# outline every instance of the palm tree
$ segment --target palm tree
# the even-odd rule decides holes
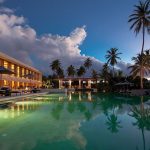
[[[101,73],[101,77],[106,81],[108,81],[109,77],[110,77],[109,68],[107,63],[106,62],[103,66]]]
[[[89,56],[84,62],[84,66],[87,70],[88,69],[92,66],[92,61]]]
[[[118,56],[123,53],[118,52],[118,49],[116,48],[110,48],[112,49],[108,50],[106,56],[105,56],[107,60],[107,64],[109,64],[110,62],[110,64],[113,68],[113,78],[114,76],[114,67],[117,63],[117,60],[120,59],[120,60],[122,59]]]
[[[60,67],[61,69],[61,63],[59,59],[57,59],[53,61],[52,62],[50,65],[50,66],[53,72],[54,71],[57,75],[57,71]]]
[[[145,73],[147,76],[150,70],[150,62],[149,64],[150,59],[150,55],[144,54],[145,53],[141,54],[138,54],[137,57],[133,57],[132,60],[134,61],[134,65],[127,67],[132,70],[130,72],[134,78],[139,75],[140,75],[140,86],[142,90],[143,88],[143,78]]]
[[[84,67],[82,66],[81,65],[79,69],[77,69],[77,75],[80,77],[84,75],[86,71]]]
[[[146,28],[149,33],[150,19],[150,13],[149,6],[150,0],[149,2],[148,0],[144,2],[140,1],[139,0],[139,5],[135,5],[134,8],[135,6],[135,11],[134,9],[133,14],[130,15],[129,18],[128,22],[130,23],[131,22],[133,23],[130,28],[130,29],[134,29],[134,31],[136,34],[137,35],[141,30],[142,32],[143,37],[142,41],[142,45],[141,54],[143,54],[144,50],[145,34],[145,32]]]
[[[64,70],[63,69],[59,67],[57,70],[57,72],[56,72],[58,77],[61,78],[65,77],[64,76]]]
[[[75,66],[71,65],[67,68],[67,72],[68,76],[74,76],[76,72],[74,67]]]
[[[92,72],[92,78],[97,79],[98,75],[97,71],[93,69]]]

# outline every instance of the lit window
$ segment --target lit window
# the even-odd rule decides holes
[[[6,80],[4,80],[4,86],[8,85],[8,81]]]
[[[17,77],[20,77],[20,68],[21,67],[17,66]]]
[[[8,68],[8,62],[6,61],[4,61],[4,67],[7,68]]]
[[[15,65],[13,64],[11,64],[11,69],[14,73],[15,69]],[[11,75],[14,76],[14,74]]]
[[[22,76],[26,75],[25,74],[24,75],[25,71],[23,67],[22,70]]]
[[[15,86],[15,82],[13,80],[12,82],[12,88],[16,87]]]

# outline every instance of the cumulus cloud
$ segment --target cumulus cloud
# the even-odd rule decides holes
[[[39,37],[34,29],[31,27],[26,23],[26,19],[22,16],[18,16],[14,15],[13,11],[7,9],[1,14],[0,15],[0,51],[1,51],[9,55],[37,68],[42,71],[46,74],[49,74],[50,72],[49,64],[55,59],[60,59],[61,62],[64,67],[64,69],[71,64],[77,67],[79,67],[79,65],[83,64],[84,60],[89,56],[81,55],[81,53],[80,46],[86,38],[87,34],[85,27],[86,26],[80,27],[78,27],[71,32],[68,36],[64,36],[48,34],[45,34]],[[92,56],[91,58],[93,62],[93,68],[94,68],[99,71],[103,65],[104,64]],[[121,64],[120,63],[120,67],[125,67],[125,65]],[[10,12],[9,14],[7,13]]]
[[[127,68],[133,64],[129,63],[128,63],[121,61],[117,63],[116,67],[123,71],[124,75],[129,75],[131,70]]]
[[[14,12],[14,10],[6,7],[0,7],[0,14],[4,13],[9,14],[15,13]]]

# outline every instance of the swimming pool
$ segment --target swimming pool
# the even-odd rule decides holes
[[[0,150],[149,150],[150,148],[150,97],[131,97],[113,94],[102,94],[98,93],[94,94],[89,93],[82,93],[69,93],[68,95],[60,94],[43,95],[19,99],[9,104],[0,107]]]

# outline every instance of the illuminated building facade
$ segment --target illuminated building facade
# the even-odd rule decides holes
[[[29,87],[41,87],[42,83],[42,73],[38,70],[15,59],[1,52],[0,53],[0,66],[4,66],[4,67],[9,69],[15,73],[10,75],[8,74],[0,74],[0,87],[7,86],[11,87],[13,89]],[[33,76],[28,76],[29,74]]]

